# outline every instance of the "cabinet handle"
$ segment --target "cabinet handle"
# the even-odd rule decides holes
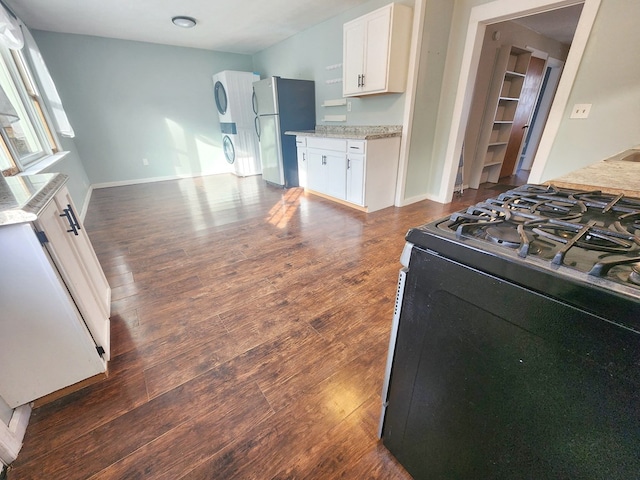
[[[347,159],[347,169],[350,169],[351,167],[351,163],[350,159]]]
[[[365,76],[363,73],[361,76],[361,85],[359,86],[364,87],[365,85]]]
[[[306,153],[303,153],[302,156],[303,161],[306,161]]]
[[[68,233],[74,233],[74,235],[79,236],[78,232],[81,228],[76,216],[70,204],[68,203],[67,208],[63,209],[63,213],[58,216],[62,217],[66,217],[70,227],[70,229],[65,231]]]
[[[326,158],[328,158],[324,155],[322,155],[322,165],[326,165]]]

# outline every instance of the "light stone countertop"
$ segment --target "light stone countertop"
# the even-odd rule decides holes
[[[640,161],[625,161],[624,158],[639,158],[633,155],[640,155],[640,145],[615,155],[607,159],[569,173],[561,177],[545,182],[562,188],[589,190],[600,190],[605,193],[616,194],[621,193],[627,196],[640,198]]]
[[[42,174],[7,177],[0,176],[0,226],[29,222],[36,220],[38,215],[60,189],[68,180],[68,176],[58,173]]]
[[[402,132],[402,125],[372,126],[342,126],[316,125],[315,130],[303,131],[286,131],[285,134],[288,135],[335,138],[354,139],[368,140],[382,138],[401,136]]]

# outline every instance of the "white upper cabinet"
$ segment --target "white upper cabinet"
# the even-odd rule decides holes
[[[412,8],[402,4],[392,3],[343,25],[343,96],[358,96],[372,94],[405,92],[406,85],[412,25]]]

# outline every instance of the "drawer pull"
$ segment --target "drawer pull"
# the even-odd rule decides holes
[[[70,229],[65,231],[68,233],[74,233],[74,235],[79,236],[78,232],[81,228],[76,216],[70,204],[68,203],[67,208],[63,209],[63,213],[58,216],[65,217],[69,223]]]

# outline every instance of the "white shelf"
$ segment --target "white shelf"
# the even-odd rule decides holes
[[[326,100],[323,102],[321,106],[324,107],[344,106],[347,103],[346,98],[339,98],[341,99]]]
[[[345,122],[347,119],[346,115],[326,115],[323,117],[323,121],[328,122]]]

